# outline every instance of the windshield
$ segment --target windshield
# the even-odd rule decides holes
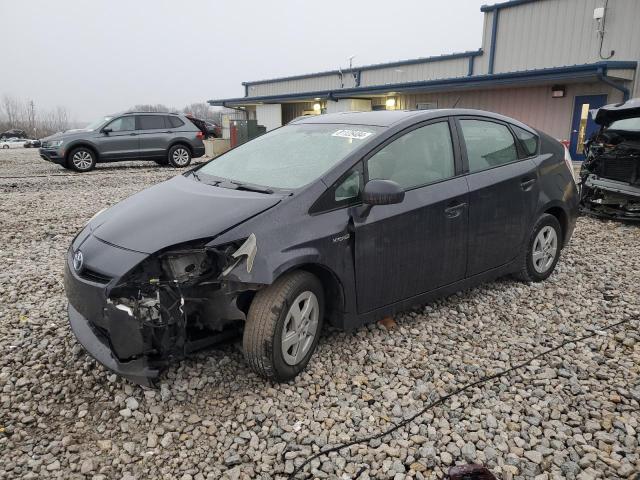
[[[634,117],[636,118],[631,118],[619,120],[612,123],[607,129],[613,130],[640,131],[640,117]]]
[[[335,124],[301,124],[282,127],[257,138],[230,151],[203,166],[197,173],[225,178],[237,182],[283,189],[293,189],[301,187],[316,179],[339,162],[349,153],[365,143],[381,130],[381,127]]]
[[[106,122],[113,118],[114,117],[108,116],[104,116],[106,117],[101,117],[88,125],[88,126],[84,128],[87,130],[94,130]]]

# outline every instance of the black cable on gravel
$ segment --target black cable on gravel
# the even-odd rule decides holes
[[[476,381],[469,383],[438,399],[430,403],[425,407],[410,417],[380,433],[356,439],[339,445],[324,449],[309,457],[292,472],[287,479],[295,479],[298,474],[309,464],[314,460],[333,452],[337,452],[341,455],[340,451],[351,446],[361,444],[366,444],[373,440],[383,438],[415,421],[416,419],[435,407],[442,405],[449,399],[454,396],[458,395],[472,388],[495,380],[530,365],[533,361],[541,359],[552,353],[563,349],[570,344],[583,343],[587,340],[610,330],[621,325],[632,322],[634,320],[640,320],[640,317],[631,317],[609,325],[599,328],[593,328],[590,334],[567,340],[556,346],[543,351],[516,365],[491,375],[485,376]],[[359,477],[364,472],[361,468],[358,473]],[[282,458],[288,450],[286,447],[282,454]]]

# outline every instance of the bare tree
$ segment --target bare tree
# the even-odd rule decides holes
[[[173,110],[163,104],[137,104],[127,111],[148,112],[170,112]]]
[[[9,125],[14,126],[17,122],[19,114],[20,106],[20,102],[14,97],[8,95],[4,95],[2,101],[2,108],[9,124]]]
[[[206,120],[212,120],[214,111],[207,103],[194,103],[184,106],[183,113],[193,115],[194,117]]]

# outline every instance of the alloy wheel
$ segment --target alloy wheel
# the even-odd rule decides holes
[[[86,151],[82,150],[75,153],[72,158],[72,161],[75,167],[80,170],[85,170],[91,167],[92,163],[92,157],[90,153]]]
[[[189,160],[189,152],[184,148],[179,148],[175,150],[174,151],[172,157],[174,163],[179,166],[183,166],[187,164]]]
[[[312,347],[318,329],[319,311],[319,305],[317,297],[313,292],[305,291],[296,298],[290,307],[284,322],[282,333],[281,342],[282,353],[284,361],[289,365],[295,365],[301,362]]]
[[[537,273],[545,273],[552,265],[556,257],[558,246],[558,239],[556,231],[552,226],[544,226],[538,233],[534,240],[532,255],[533,265]]]

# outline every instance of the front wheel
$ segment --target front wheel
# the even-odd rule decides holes
[[[67,162],[68,166],[78,172],[87,172],[91,170],[95,167],[96,163],[96,158],[94,153],[90,149],[83,147],[78,148],[70,152]]]
[[[263,377],[278,381],[286,381],[292,379],[305,368],[317,345],[322,327],[324,310],[324,293],[321,282],[313,275],[304,271],[298,271],[283,275],[271,285],[257,293],[250,306],[244,331],[243,344],[244,355],[251,369]]]
[[[189,149],[183,145],[175,145],[169,150],[168,155],[168,160],[171,165],[176,168],[183,168],[189,165],[191,161],[191,153]]]
[[[536,223],[527,244],[527,248],[521,261],[520,271],[515,274],[515,277],[526,282],[539,282],[548,278],[554,270],[559,259],[562,246],[562,229],[556,217],[549,214],[543,214]]]

